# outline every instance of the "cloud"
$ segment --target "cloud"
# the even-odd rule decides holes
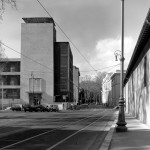
[[[115,57],[114,52],[117,50],[121,50],[121,42],[120,38],[115,38],[117,39],[108,38],[110,39],[99,40],[96,45],[93,54],[94,55],[90,61],[90,62],[94,68],[102,72],[103,71],[111,72],[112,71],[114,72],[115,70],[120,69],[120,66],[116,67],[108,68],[107,67],[119,64],[121,62],[119,61],[115,62]],[[124,42],[124,49],[125,65],[125,69],[126,69],[131,57],[134,48],[135,42],[132,37],[125,37]],[[107,69],[102,69],[105,68]]]

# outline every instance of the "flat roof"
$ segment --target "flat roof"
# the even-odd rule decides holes
[[[54,18],[46,17],[33,17],[29,18],[21,18],[23,19],[25,23],[53,23],[55,26],[55,23],[53,19]]]
[[[16,62],[16,61],[20,62],[21,60],[21,58],[1,58],[0,62],[7,62],[5,61],[12,62]]]

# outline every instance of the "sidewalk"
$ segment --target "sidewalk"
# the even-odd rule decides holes
[[[116,132],[114,126],[115,128],[115,122],[110,131],[114,131],[112,133],[111,139],[111,143],[110,141],[108,150],[150,150],[150,127],[146,125],[141,123],[140,121],[133,117],[128,114],[125,114],[126,121],[127,125],[125,126],[129,129],[128,130],[127,132]]]

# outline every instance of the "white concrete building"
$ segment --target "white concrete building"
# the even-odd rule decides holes
[[[34,103],[38,103],[43,101],[47,103],[53,103],[54,99],[54,43],[56,40],[56,35],[55,26],[54,22],[52,18],[24,18],[22,19],[26,22],[21,24],[21,53],[23,54],[21,57],[21,99],[22,99],[28,103],[29,102],[30,104]]]

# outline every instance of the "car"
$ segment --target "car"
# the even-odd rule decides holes
[[[22,109],[22,104],[14,104],[11,109],[13,110],[11,111],[21,111]]]
[[[35,105],[33,110],[36,112],[41,111],[42,113],[45,109],[46,108],[42,105]]]
[[[23,110],[26,112],[27,111],[32,112],[33,110],[32,106],[28,104],[26,104],[23,106]]]
[[[50,110],[50,105],[45,103],[40,104],[43,106],[43,110],[45,113],[45,111],[49,112]]]
[[[53,112],[58,112],[59,110],[58,105],[50,105],[50,111],[52,112],[55,111]]]
[[[50,110],[49,106],[42,106],[45,108],[43,110],[47,112],[51,111]]]

